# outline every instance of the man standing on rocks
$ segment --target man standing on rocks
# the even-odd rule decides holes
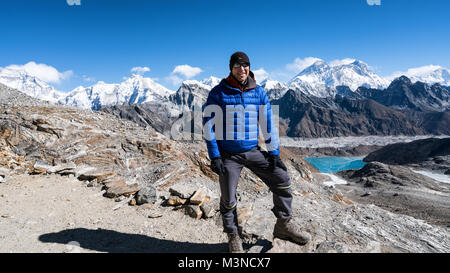
[[[220,209],[222,216],[224,232],[228,233],[229,243],[229,251],[233,253],[243,252],[242,241],[238,233],[237,203],[236,192],[239,178],[242,168],[246,167],[262,179],[272,192],[274,205],[272,210],[277,219],[274,229],[274,237],[291,240],[300,244],[306,244],[311,238],[308,233],[304,233],[292,222],[292,196],[290,186],[290,181],[287,169],[280,157],[277,130],[273,123],[271,105],[263,88],[257,85],[253,74],[250,70],[250,62],[248,56],[242,52],[236,52],[231,56],[229,64],[230,75],[210,91],[205,107],[203,122],[206,142],[211,163],[212,170],[218,174],[221,192]],[[262,151],[258,145],[259,127],[263,130],[265,141],[268,151]]]

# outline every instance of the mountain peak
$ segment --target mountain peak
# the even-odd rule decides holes
[[[347,86],[353,91],[361,86],[365,86],[375,88],[383,88],[387,86],[387,82],[382,78],[373,72],[367,64],[361,61],[353,59],[344,59],[330,62],[329,64],[322,60],[318,60],[313,64],[302,71],[289,82],[289,87],[294,90],[307,93],[319,97],[331,97],[336,91],[336,86]]]
[[[301,71],[298,75],[298,76],[301,75],[315,71],[323,70],[327,69],[331,68],[330,67],[326,62],[322,60],[318,60],[308,67]]]
[[[354,65],[367,67],[369,65],[367,64],[366,63],[359,60],[354,60],[354,62],[350,63]]]
[[[412,85],[412,81],[406,76],[403,75],[397,78],[392,81],[388,88],[391,88],[400,84],[411,85]]]
[[[212,88],[219,84],[221,80],[221,79],[214,76],[210,76],[210,77],[204,79],[200,81],[203,84],[210,86]]]
[[[23,69],[7,67],[5,68],[0,68],[0,83],[10,87],[18,90],[32,97],[47,101],[54,103],[58,102],[59,99],[65,95],[48,84],[44,81],[32,75]]]

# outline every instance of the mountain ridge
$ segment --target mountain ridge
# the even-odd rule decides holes
[[[140,75],[134,74],[119,83],[107,83],[100,81],[87,87],[80,86],[69,92],[63,92],[56,89],[42,80],[28,74],[23,70],[0,68],[0,82],[25,93],[33,97],[57,103],[97,110],[104,106],[139,103],[159,100],[166,103],[169,96],[177,92],[167,88],[150,78],[146,78]],[[267,79],[261,82],[271,100],[280,98],[290,89],[318,97],[332,97],[339,94],[339,86],[347,86],[350,91],[354,92],[360,87],[379,89],[387,88],[390,83],[401,76],[387,81],[388,77],[382,77],[373,72],[367,64],[359,60],[349,59],[327,63],[320,59],[304,69],[288,82],[283,82]],[[421,81],[431,85],[438,83],[442,85],[450,85],[450,72],[445,68],[438,66],[430,66],[425,69],[411,69],[404,73],[412,75],[412,81]],[[181,83],[179,89],[186,84],[206,85],[208,90],[219,83],[221,79],[213,76],[200,80],[187,80]]]

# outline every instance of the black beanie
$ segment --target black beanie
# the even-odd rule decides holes
[[[231,56],[229,66],[231,71],[234,64],[237,63],[241,64],[244,63],[248,64],[250,67],[250,62],[248,56],[243,52],[236,52]]]

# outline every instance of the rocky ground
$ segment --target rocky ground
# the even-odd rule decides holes
[[[173,141],[149,127],[143,128],[131,122],[122,120],[107,113],[43,104],[28,105],[25,101],[17,101],[14,105],[4,104],[0,110],[0,252],[227,252],[226,239],[222,232],[218,207],[219,189],[216,176],[210,169],[204,142]],[[238,192],[240,221],[246,251],[254,252],[450,252],[450,234],[448,228],[405,215],[390,212],[377,206],[357,203],[345,197],[339,189],[325,186],[314,178],[310,166],[298,155],[282,148],[282,157],[288,167],[294,195],[293,212],[296,222],[314,238],[305,247],[271,237],[275,218],[270,212],[273,198],[264,183],[247,170],[242,171]]]
[[[430,138],[418,140],[408,143],[400,143],[388,145],[382,148],[372,152],[365,157],[363,161],[370,162],[375,162],[373,161],[381,162],[386,164],[406,166],[411,168],[431,171],[437,173],[446,174],[450,174],[450,138]]]
[[[350,183],[337,186],[347,197],[359,203],[374,204],[396,213],[401,213],[425,220],[430,223],[450,227],[450,184],[438,181],[412,171],[423,170],[439,174],[450,174],[450,138],[428,138],[405,143],[390,144],[367,155],[362,161],[369,162],[362,170],[350,170],[337,173]]]
[[[155,213],[156,209],[130,206],[102,196],[100,187],[90,187],[73,177],[54,175],[36,175],[32,176],[24,174],[15,176],[8,182],[0,185],[0,242],[0,252],[157,252],[161,253],[176,252],[226,252],[225,237],[214,221],[196,220],[182,213],[176,212],[169,213],[169,207],[158,208],[159,216]]]
[[[363,169],[355,170],[342,171],[337,174],[343,177],[349,184],[341,185],[336,186],[346,196],[355,202],[367,204],[374,204],[393,212],[412,216],[427,221],[428,223],[450,227],[450,184],[440,182],[420,174],[414,173],[408,166],[390,165],[378,162],[369,162]]]

